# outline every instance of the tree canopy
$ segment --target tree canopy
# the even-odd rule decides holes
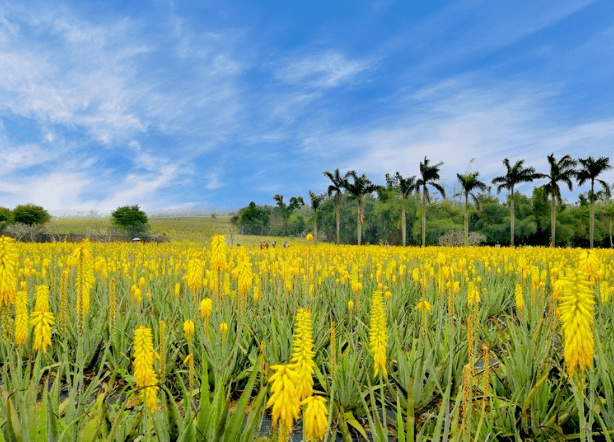
[[[42,225],[48,222],[51,218],[51,216],[43,207],[32,204],[26,204],[24,205],[19,205],[12,211],[13,219],[13,223],[20,223],[28,225],[36,225],[34,224]]]
[[[241,230],[241,233],[246,234],[256,234],[261,235],[265,234],[270,223],[270,215],[268,211],[258,206],[252,201],[248,206],[240,210],[238,216],[236,223]]]
[[[3,207],[0,207],[0,229],[7,225],[11,223],[13,219],[13,215],[11,210],[7,208]]]
[[[133,236],[143,235],[149,230],[148,219],[147,215],[140,209],[138,205],[134,205],[130,206],[125,206],[117,208],[111,215],[113,224],[119,228],[126,231]]]

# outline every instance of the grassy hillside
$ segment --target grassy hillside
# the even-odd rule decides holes
[[[256,244],[262,242],[271,242],[276,241],[280,244],[289,239],[278,237],[268,237],[245,235],[239,235],[230,221],[231,215],[206,216],[197,216],[149,217],[149,223],[153,232],[168,235],[172,241],[193,241],[205,243],[209,242],[212,235],[223,234],[230,238],[236,244]],[[48,233],[72,233],[90,235],[101,235],[106,233],[112,226],[110,218],[53,218],[45,227]]]

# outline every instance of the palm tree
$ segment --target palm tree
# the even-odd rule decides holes
[[[407,242],[406,217],[406,204],[409,197],[413,192],[419,192],[419,187],[416,180],[416,176],[413,176],[405,178],[398,172],[393,176],[386,174],[386,180],[390,188],[395,188],[399,191],[403,201],[403,204],[401,214],[401,222],[402,244],[405,247]]]
[[[534,167],[523,167],[524,160],[518,160],[512,167],[507,157],[502,161],[507,170],[505,175],[499,176],[492,180],[492,184],[498,184],[497,191],[498,195],[504,188],[510,192],[508,196],[510,207],[510,225],[511,229],[510,238],[510,245],[514,247],[515,227],[515,212],[514,187],[518,184],[525,182],[531,182],[536,179],[544,178],[546,175],[540,173],[536,173]]]
[[[379,187],[370,181],[364,173],[359,177],[353,170],[347,173],[353,180],[353,182],[346,181],[344,186],[351,195],[358,200],[357,227],[357,244],[361,246],[362,227],[364,220],[364,199],[365,195],[375,192]]]
[[[333,201],[335,210],[336,222],[336,244],[340,244],[340,210],[341,196],[342,192],[345,188],[345,184],[350,175],[349,171],[342,177],[338,168],[332,173],[324,170],[324,175],[330,179],[332,183],[327,187],[327,196],[333,196]]]
[[[311,202],[311,207],[314,212],[314,234],[315,242],[317,243],[318,234],[317,217],[317,211],[325,196],[324,194],[315,194],[313,191],[309,190],[309,194]]]
[[[422,247],[425,247],[426,235],[426,208],[429,194],[428,185],[432,186],[442,194],[443,198],[445,198],[445,191],[443,187],[435,181],[440,179],[439,172],[443,163],[443,161],[433,166],[429,166],[430,159],[429,161],[425,155],[424,162],[420,162],[420,172],[422,177],[415,183],[422,191],[422,208],[421,212],[422,222]]]
[[[477,206],[479,206],[479,201],[473,192],[477,189],[484,191],[487,189],[487,185],[478,179],[479,172],[471,172],[464,175],[456,174],[462,188],[462,194],[465,198],[464,209],[464,240],[465,246],[469,246],[468,233],[469,229],[468,203],[469,195],[473,198]]]
[[[560,188],[557,182],[564,182],[568,187],[571,192],[573,185],[571,179],[576,176],[577,172],[574,168],[577,162],[569,155],[565,155],[557,161],[553,154],[549,154],[547,158],[550,166],[550,173],[544,176],[550,181],[543,186],[546,196],[551,196],[551,235],[550,246],[555,247],[556,219],[556,204],[562,202]]]
[[[276,194],[273,198],[277,203],[277,207],[276,209],[282,218],[284,223],[284,234],[287,234],[287,226],[288,220],[292,213],[301,206],[305,205],[303,198],[301,196],[297,197],[291,197],[289,204],[284,203],[283,199],[283,195]]]
[[[590,232],[589,236],[590,240],[590,248],[593,248],[594,242],[594,202],[601,196],[610,197],[611,193],[608,184],[604,181],[597,178],[604,171],[612,168],[607,157],[601,157],[595,160],[591,155],[587,159],[578,159],[581,166],[576,175],[579,185],[583,185],[586,181],[590,180],[591,188],[588,196],[590,208]],[[595,181],[596,181],[602,186],[602,191],[595,193],[594,189]]]

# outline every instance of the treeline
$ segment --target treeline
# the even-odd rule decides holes
[[[241,233],[261,235],[299,235],[316,231],[320,240],[350,244],[431,245],[439,244],[458,245],[464,244],[596,247],[612,247],[612,229],[614,221],[614,203],[611,199],[610,185],[597,177],[610,167],[608,158],[591,158],[574,160],[568,154],[557,160],[553,155],[549,155],[550,173],[538,173],[521,160],[512,165],[507,158],[503,163],[506,168],[506,173],[494,179],[490,186],[479,180],[479,172],[457,174],[459,191],[447,198],[444,189],[439,182],[439,169],[443,163],[431,164],[427,158],[420,164],[420,177],[404,177],[399,173],[386,176],[386,185],[374,185],[364,174],[359,176],[353,170],[343,175],[337,170],[323,173],[332,181],[326,192],[318,195],[309,190],[310,204],[305,204],[302,197],[292,197],[286,204],[281,195],[274,196],[275,206],[261,206],[254,203],[240,210],[234,221]],[[591,187],[573,204],[566,203],[561,196],[560,183],[572,190],[574,182],[580,186],[588,183]],[[531,197],[514,191],[519,183],[546,180],[545,184],[534,187]],[[507,194],[506,202],[501,202],[494,192]]]
[[[42,207],[32,204],[23,204],[17,206],[12,210],[4,207],[0,207],[0,230],[1,230],[10,225],[16,224],[33,225],[42,225],[48,222],[51,218],[50,214]]]
[[[32,204],[25,204],[16,206],[13,210],[0,206],[0,234],[11,237],[18,241],[33,242],[78,242],[87,237],[93,241],[101,242],[108,241],[118,242],[123,241],[131,241],[135,239],[145,242],[165,242],[169,240],[165,235],[161,236],[155,232],[151,232],[147,215],[137,205],[118,207],[111,215],[111,227],[104,232],[98,232],[94,235],[90,234],[85,235],[75,232],[67,232],[59,234],[53,234],[45,232],[44,225],[51,220],[51,216],[43,207]]]

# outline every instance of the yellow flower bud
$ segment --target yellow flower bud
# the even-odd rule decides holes
[[[207,298],[202,299],[199,307],[202,318],[205,319],[210,317],[212,310],[212,302],[211,298],[205,297]]]
[[[193,336],[195,328],[194,323],[193,321],[188,319],[184,322],[183,326],[183,330],[187,338],[189,339]]]
[[[221,333],[225,336],[228,330],[228,324],[226,322],[222,322],[219,327]]]

